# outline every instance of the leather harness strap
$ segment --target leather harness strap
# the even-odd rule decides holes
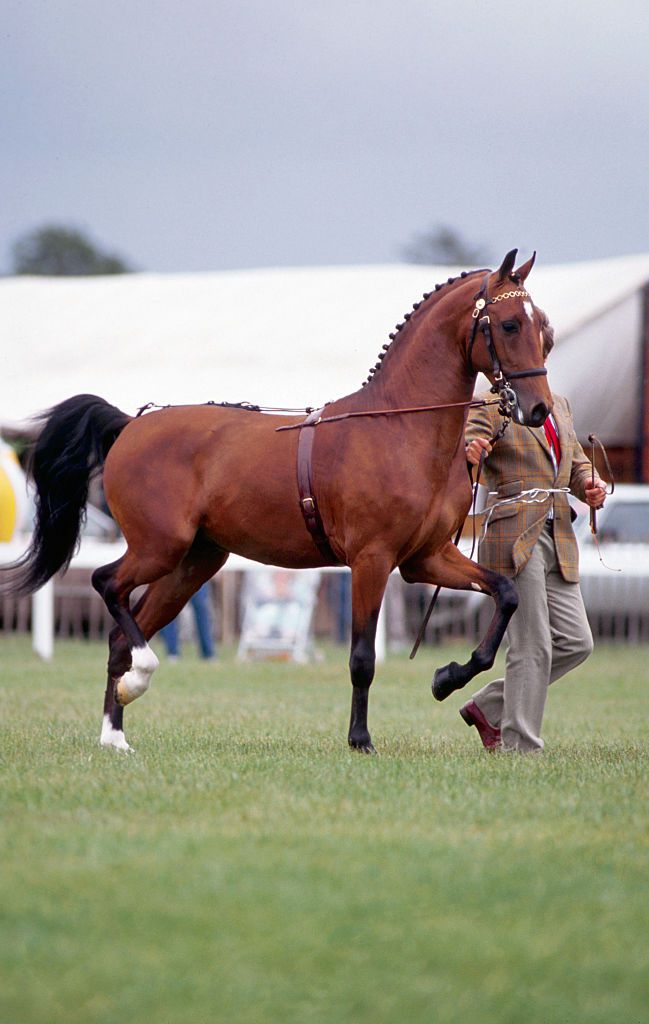
[[[335,555],[329,542],[313,492],[311,465],[316,423],[319,421],[323,409],[319,409],[312,412],[300,425],[297,453],[297,479],[299,495],[300,507],[306,526],[316,546],[327,563],[334,565],[344,564]]]

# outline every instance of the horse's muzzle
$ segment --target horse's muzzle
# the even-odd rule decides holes
[[[514,420],[521,425],[536,427],[542,426],[548,416],[549,410],[545,403],[541,402],[535,404],[530,412],[526,416],[521,407],[517,399],[514,407],[513,414]]]
[[[541,426],[545,421],[549,413],[549,410],[545,403],[539,401],[533,408],[529,416],[528,425],[535,427]]]

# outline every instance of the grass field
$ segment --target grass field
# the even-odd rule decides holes
[[[31,653],[27,640],[0,640],[2,755],[0,1021],[4,1024],[141,1024],[205,1024],[448,1022],[645,1024],[649,1016],[648,650],[600,647],[588,663],[552,691],[546,715],[546,753],[531,758],[486,754],[456,713],[464,694],[437,705],[428,687],[434,666],[459,652],[424,650],[412,664],[404,654],[380,667],[372,693],[369,723],[380,757],[353,754],[345,743],[350,694],[344,650],[329,649],[323,662],[306,668],[289,665],[239,665],[227,655],[215,666],[188,656],[177,665],[160,665],[149,693],[126,713],[127,737],[137,752],[127,756],[98,747],[105,655],[103,646],[61,642],[53,664],[43,665]]]

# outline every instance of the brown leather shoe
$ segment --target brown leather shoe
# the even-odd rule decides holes
[[[487,749],[495,749],[501,747],[501,733],[500,729],[493,726],[489,723],[475,702],[472,700],[460,708],[459,713],[468,726],[475,726],[480,736],[483,746]]]

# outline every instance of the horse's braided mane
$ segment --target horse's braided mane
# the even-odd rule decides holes
[[[432,298],[434,302],[438,296],[435,294],[459,281],[478,273],[486,273],[486,270],[475,270],[473,271],[464,271],[459,275],[450,278],[445,282],[436,284],[431,292],[424,292],[421,300],[413,304],[412,311],[405,314],[402,322],[396,325],[394,331],[389,334],[390,342],[383,345],[381,350],[378,355],[378,359],[376,363],[369,371],[367,379],[362,384],[362,388],[371,381],[373,377],[381,368],[383,359],[396,340],[398,335],[411,319],[412,313],[417,311],[423,303]]]

